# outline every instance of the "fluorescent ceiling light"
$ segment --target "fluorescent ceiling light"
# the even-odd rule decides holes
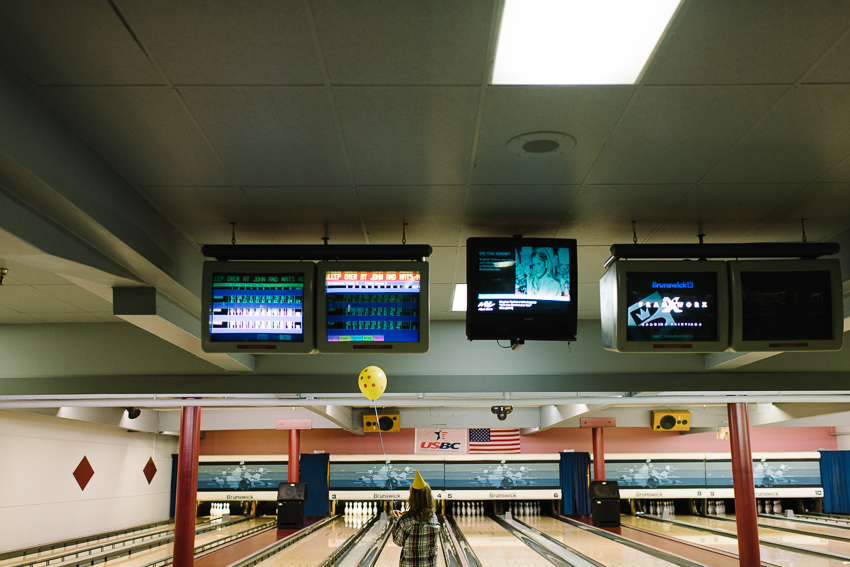
[[[458,311],[465,312],[467,309],[467,284],[456,284],[452,305],[452,311]]]
[[[590,85],[635,84],[680,4],[680,0],[505,0],[492,80],[493,85]]]

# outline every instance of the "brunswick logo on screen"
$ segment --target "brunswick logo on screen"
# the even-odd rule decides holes
[[[520,453],[520,431],[518,427],[511,429],[469,429],[469,446],[468,453],[473,454],[478,453],[482,454],[489,453]]]

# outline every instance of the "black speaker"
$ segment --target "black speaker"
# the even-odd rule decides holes
[[[281,483],[279,484],[277,501],[305,501],[307,498],[307,483]]]
[[[619,499],[619,490],[617,481],[591,481],[590,486],[590,499],[599,499],[614,498]]]
[[[304,502],[299,500],[286,500],[277,502],[277,529],[301,529],[304,525]]]
[[[607,498],[601,499],[595,498],[591,500],[591,506],[592,524],[597,527],[620,527],[620,499]]]

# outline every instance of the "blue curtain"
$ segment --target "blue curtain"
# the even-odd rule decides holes
[[[820,451],[820,469],[822,485],[824,490],[823,504],[825,513],[840,513],[845,514],[850,513],[850,451]]]
[[[588,476],[590,465],[590,453],[575,452],[577,453],[561,453],[560,468],[560,482],[563,496],[562,501],[562,515],[586,515],[591,513],[588,480]]]
[[[300,481],[307,484],[307,499],[304,506],[304,516],[311,517],[328,516],[328,495],[329,454],[301,454],[300,459]]]

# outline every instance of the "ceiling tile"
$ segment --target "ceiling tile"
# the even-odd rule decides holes
[[[214,88],[187,87],[179,89],[192,113],[240,185],[255,186],[297,186],[346,185],[350,182],[343,157],[340,140],[326,91],[318,87],[220,87]]]
[[[98,0],[79,0],[72,2],[59,2],[48,0],[4,0],[0,6],[0,59],[19,67],[36,85],[78,85],[165,84],[164,79],[150,62],[109,2]]]
[[[448,247],[434,246],[432,255],[426,259],[429,263],[429,273],[431,282],[439,284],[452,284],[457,263],[458,247]]]
[[[800,242],[802,237],[801,218],[806,218],[805,226],[808,241],[822,241],[835,236],[850,226],[850,184],[816,183],[807,186],[785,202],[745,235],[748,241],[759,242]]]
[[[577,249],[578,262],[577,266],[578,270],[578,279],[579,283],[597,283],[605,272],[604,263],[611,257],[610,246],[603,245],[595,246],[589,246],[579,245]]]
[[[578,186],[542,186],[538,185],[522,186],[509,185],[505,186],[471,186],[464,235],[464,239],[471,236],[506,236],[521,235],[529,237],[552,237],[568,213],[578,190]]]
[[[8,273],[3,282],[3,286],[45,284],[73,286],[70,281],[52,272],[17,262],[7,260],[2,262],[2,267],[8,268]],[[1,251],[6,252],[5,247]]]
[[[455,267],[454,283],[467,283],[466,274],[466,253],[467,249],[465,245],[458,248],[458,256],[456,260]]]
[[[98,153],[118,171],[139,185],[226,185],[234,183],[224,166],[210,147],[175,93],[168,88],[148,87],[73,88],[55,87],[42,89],[48,100]]]
[[[43,322],[28,315],[13,313],[8,314],[0,313],[0,325],[11,324],[39,324]]]
[[[235,3],[228,0],[187,0],[176,2],[165,0],[120,0],[130,24],[173,83],[178,85],[193,84],[211,85],[216,84],[324,84],[304,2],[300,0],[255,0],[245,3]]]
[[[231,242],[233,231],[230,222],[236,222],[236,235],[239,242],[245,244],[260,244],[256,240],[257,224],[257,219],[252,206],[241,188],[231,187],[145,187],[144,191],[170,221],[198,244],[223,244]]]
[[[370,244],[401,244],[403,223],[407,222],[408,226],[404,227],[407,242],[413,244],[429,244],[433,246],[457,246],[464,219],[464,211],[466,200],[466,188],[462,186],[432,186],[428,187],[359,187],[357,191],[363,218],[369,234]]]
[[[337,88],[333,90],[348,155],[351,162],[355,180],[358,185],[452,185],[467,184],[479,90],[475,88],[424,87],[382,88],[355,87]]]
[[[835,46],[832,50],[825,55],[801,80],[802,83],[846,83],[850,82],[850,35],[845,35]]]
[[[581,184],[634,91],[632,86],[579,86],[557,87],[510,86],[488,88],[477,148],[474,184]],[[559,149],[551,153],[527,153],[521,148],[530,137],[521,135],[535,133],[553,132],[565,134],[572,138],[561,138]],[[546,140],[546,134],[539,135]]]
[[[587,182],[595,184],[618,183],[692,183],[698,181],[757,121],[785,91],[787,87],[761,86],[757,87],[712,87],[642,88],[626,111],[589,174]]]
[[[453,295],[453,288],[455,287],[450,284],[436,284],[432,283],[429,288],[430,298],[430,307],[432,311],[441,312],[446,312],[451,311],[451,303]]]
[[[850,85],[806,85],[792,88],[771,110],[705,177],[705,182],[808,182],[817,178],[840,162],[850,154]]]
[[[99,323],[104,321],[97,315],[92,313],[34,313],[30,316],[44,323]]]
[[[847,157],[816,180],[819,182],[831,182],[846,183],[850,182],[850,157]]]
[[[850,24],[850,7],[847,3],[822,0],[802,2],[795,0],[772,0],[770,4],[709,0],[688,0],[684,5],[652,60],[641,84],[740,84],[795,83],[844,32]]]
[[[72,306],[87,312],[103,312],[112,310],[112,303],[103,299],[88,291],[76,285],[33,285],[32,287]]]
[[[598,282],[579,282],[578,289],[578,311],[586,313],[595,313],[598,320],[600,311],[599,304],[599,287]]]
[[[582,187],[557,235],[563,238],[575,238],[579,245],[599,245],[608,246],[621,243],[631,243],[633,239],[632,221],[636,221],[634,230],[640,243],[647,239],[669,212],[688,191],[692,185],[590,185]]]
[[[0,305],[24,314],[53,313],[69,313],[80,312],[80,309],[53,297],[31,286],[4,286],[0,298]]]
[[[328,73],[332,84],[397,84],[481,85],[488,71],[487,47],[494,4],[491,0],[466,0],[462,2],[447,2],[443,0],[421,0],[414,2],[399,2],[395,0],[374,0],[366,2],[352,2],[348,0],[313,0],[311,4]]]
[[[803,184],[752,184],[744,185],[734,184],[726,185],[700,184],[692,189],[674,208],[646,242],[654,244],[661,243],[698,243],[697,234],[705,234],[705,243],[737,242],[742,240],[745,234],[803,188]],[[691,236],[683,239],[689,232]]]

